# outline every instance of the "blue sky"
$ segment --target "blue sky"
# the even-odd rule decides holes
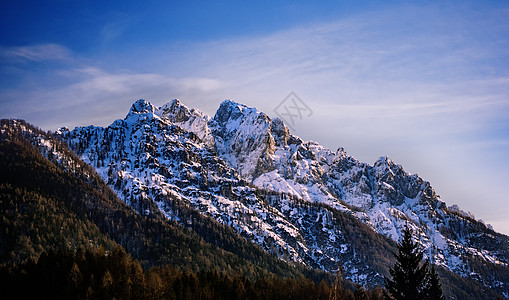
[[[509,15],[509,2],[505,1],[391,1],[322,1],[319,5],[301,1],[263,1],[253,4],[231,1],[208,2],[204,1],[81,1],[77,0],[21,1],[8,0],[0,2],[0,118],[22,118],[46,130],[54,130],[60,126],[109,125],[114,119],[123,118],[134,100],[144,98],[159,106],[177,97],[187,105],[213,115],[222,99],[231,99],[260,109],[275,117],[274,108],[293,90],[313,111],[313,115],[297,121],[293,132],[305,139],[315,140],[334,150],[340,146],[357,159],[372,163],[380,156],[387,155],[403,166],[407,172],[416,173],[428,180],[448,205],[457,204],[505,233],[509,233],[509,197],[505,188],[509,186]]]

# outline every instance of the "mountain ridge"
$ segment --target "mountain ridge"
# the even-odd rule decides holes
[[[230,100],[223,101],[213,119],[195,109],[190,109],[177,99],[159,108],[142,99],[135,102],[125,120],[117,120],[107,127],[79,127],[71,131],[57,131],[81,157],[96,168],[101,175],[127,203],[132,203],[133,194],[154,201],[167,218],[176,218],[179,213],[171,210],[172,199],[180,199],[222,223],[233,227],[242,235],[285,260],[301,262],[331,271],[335,270],[340,260],[346,267],[347,277],[361,283],[380,282],[380,273],[369,268],[359,269],[360,261],[348,266],[356,258],[350,242],[344,239],[342,230],[333,226],[335,217],[322,218],[335,210],[353,216],[377,233],[397,241],[404,226],[408,223],[418,235],[417,240],[433,262],[462,276],[471,277],[479,273],[475,261],[479,260],[501,269],[485,286],[501,285],[507,290],[508,237],[495,232],[479,221],[469,217],[454,207],[449,209],[435,192],[429,183],[415,174],[409,174],[387,157],[381,157],[372,165],[360,162],[350,156],[340,147],[335,153],[313,141],[305,142],[292,134],[280,119],[271,119],[262,112]],[[317,205],[316,213],[306,213],[308,218],[322,219],[321,232],[327,232],[328,238],[322,237],[305,222],[291,216],[306,214],[296,203]],[[265,196],[257,196],[261,191],[265,191]]]

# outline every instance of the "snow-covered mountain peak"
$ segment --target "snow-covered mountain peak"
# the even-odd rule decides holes
[[[212,147],[214,143],[214,139],[211,134],[211,130],[209,126],[209,123],[211,119],[209,116],[194,108],[190,109],[177,99],[175,99],[170,102],[160,107],[156,113],[162,117],[169,120],[169,121],[187,131],[192,132],[198,136],[207,146]]]
[[[246,179],[251,179],[261,166],[264,171],[272,170],[273,168],[264,164],[264,160],[273,154],[276,141],[271,135],[272,121],[266,114],[255,108],[248,107],[230,100],[225,100],[221,104],[215,115],[213,120],[210,124],[215,142],[215,148],[219,155],[241,174]],[[287,140],[284,136],[285,130],[283,127],[278,131],[282,130],[283,136],[278,136],[278,141]]]
[[[391,159],[387,156],[381,156],[374,162],[373,167],[376,168],[385,170],[388,169],[402,169],[402,166],[397,164]]]
[[[158,119],[159,117],[155,114],[157,107],[152,104],[144,99],[140,99],[135,102],[132,105],[129,112],[126,116],[123,121],[129,124],[133,124],[139,122],[143,122],[143,120],[150,120],[155,118]],[[122,120],[117,120],[111,125],[122,126]]]
[[[253,107],[249,107],[231,100],[224,100],[220,105],[214,117],[214,119],[217,125],[230,131],[237,129],[235,125],[242,123],[244,123],[247,119],[251,119],[251,121],[258,119],[261,121],[269,122],[270,120],[266,114]]]
[[[165,104],[158,109],[157,113],[159,116],[168,118],[171,122],[176,123],[184,122],[189,120],[190,114],[188,107],[184,105],[179,99],[174,99],[170,102]]]
[[[377,159],[373,165],[376,175],[381,176],[382,176],[388,172],[389,172],[394,175],[395,172],[404,172],[402,166],[400,165],[395,164],[388,156],[382,156]]]
[[[128,115],[139,114],[153,113],[155,112],[157,108],[149,102],[143,99],[140,99],[135,102],[132,105],[128,114]]]

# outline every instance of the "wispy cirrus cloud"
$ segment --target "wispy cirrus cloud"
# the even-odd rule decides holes
[[[108,19],[101,28],[99,32],[100,43],[103,45],[117,41],[127,34],[129,30],[139,22],[139,16],[125,13],[123,12],[116,12],[109,14]]]
[[[62,45],[49,43],[51,44],[41,44],[28,46],[14,47],[0,47],[0,56],[2,60],[8,60],[12,62],[27,61],[34,61],[38,62],[47,61],[67,61],[72,59],[71,51]]]
[[[161,74],[153,73],[138,73],[134,72],[116,73],[110,73],[98,68],[92,67],[85,67],[87,68],[77,69],[75,73],[81,73],[85,75],[84,79],[68,87],[71,89],[78,89],[84,91],[88,91],[92,93],[105,93],[113,96],[118,93],[123,94],[142,94],[151,89],[168,89],[174,92],[193,90],[201,92],[207,92],[222,88],[226,84],[219,80],[211,78],[197,77],[185,77],[179,78],[169,77]]]

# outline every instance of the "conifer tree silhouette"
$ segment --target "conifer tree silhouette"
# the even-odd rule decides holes
[[[434,267],[430,267],[428,261],[422,262],[424,253],[418,248],[418,244],[412,241],[413,232],[407,225],[403,231],[403,236],[401,241],[398,245],[398,253],[395,255],[397,260],[395,264],[389,271],[392,278],[385,278],[385,295],[387,299],[408,300],[433,299],[444,299],[441,288],[438,276]]]

